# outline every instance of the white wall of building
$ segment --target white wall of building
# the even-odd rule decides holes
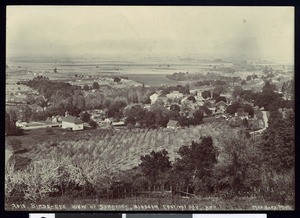
[[[63,121],[62,124],[62,128],[72,128],[72,130],[83,130],[83,123],[79,124],[71,123]]]

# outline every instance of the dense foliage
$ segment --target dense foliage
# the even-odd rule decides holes
[[[16,121],[18,120],[16,112],[11,110],[12,111],[7,111],[5,114],[5,133],[7,136],[12,135],[21,135],[23,134],[23,130],[20,128],[16,126]]]

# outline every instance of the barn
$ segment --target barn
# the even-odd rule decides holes
[[[73,116],[67,116],[62,119],[62,128],[66,129],[69,128],[73,130],[74,131],[79,130],[83,130],[83,123],[85,123],[78,118]]]

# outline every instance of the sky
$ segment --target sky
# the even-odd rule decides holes
[[[231,7],[161,6],[22,6],[7,6],[7,12],[6,35],[7,57],[21,56],[34,57],[105,57],[182,57],[206,59],[214,58],[253,59],[264,59],[279,62],[294,63],[294,7]]]

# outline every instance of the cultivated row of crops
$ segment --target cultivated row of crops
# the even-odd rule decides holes
[[[184,145],[190,145],[192,140],[198,140],[201,136],[210,135],[214,138],[214,142],[217,146],[222,147],[221,143],[222,136],[226,130],[226,126],[218,125],[205,124],[188,128],[171,130],[167,129],[151,130],[144,129],[122,130],[117,130],[113,132],[100,132],[92,134],[87,131],[79,132],[76,138],[62,140],[42,142],[34,146],[31,151],[27,152],[26,156],[32,159],[25,170],[16,171],[13,169],[14,161],[6,167],[5,182],[5,191],[7,200],[19,199],[30,200],[35,200],[54,195],[63,195],[69,193],[73,195],[79,190],[84,191],[85,195],[89,190],[95,193],[101,193],[112,186],[112,184],[120,178],[124,177],[123,172],[137,166],[140,162],[140,156],[148,154],[152,151],[158,151],[164,149],[168,150],[171,161],[175,160],[179,148]]]
[[[158,151],[164,149],[168,150],[171,161],[174,161],[177,156],[178,149],[183,145],[189,145],[192,140],[196,140],[203,135],[210,135],[214,136],[215,142],[218,143],[218,139],[221,135],[223,131],[221,126],[213,126],[208,124],[182,129],[168,130],[170,129],[148,130],[138,129],[130,131],[128,130],[117,130],[113,133],[107,133],[103,135],[94,135],[86,139],[59,141],[55,145],[50,146],[48,142],[37,145],[31,154],[33,160],[50,159],[60,160],[67,157],[72,158],[74,162],[80,164],[80,165],[97,164],[109,166],[110,169],[121,170],[131,169],[139,164],[140,160],[140,156],[148,154],[152,151]]]

